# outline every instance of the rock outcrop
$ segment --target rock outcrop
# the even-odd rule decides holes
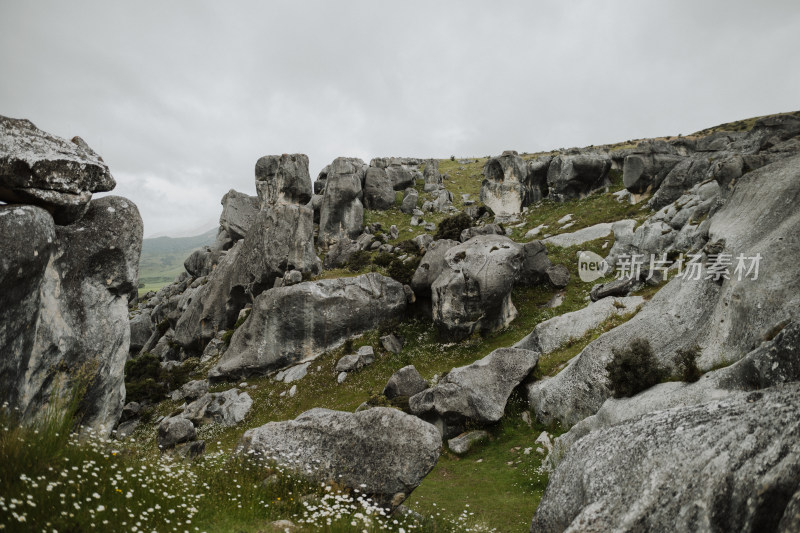
[[[395,191],[391,180],[386,173],[385,169],[376,167],[370,167],[366,172],[364,191],[364,206],[366,209],[381,210],[386,210],[393,206],[395,202]]]
[[[213,380],[234,379],[267,372],[301,360],[313,358],[351,338],[387,322],[402,318],[406,308],[406,295],[402,285],[392,279],[376,274],[366,274],[357,277],[322,280],[273,289],[256,298],[251,315],[233,335],[229,349],[208,375]]]
[[[492,331],[504,327],[518,315],[511,299],[511,290],[521,268],[523,256],[521,246],[504,236],[482,235],[448,249],[445,255],[441,273],[431,287],[433,320],[443,336],[457,340],[467,337],[474,331]]]
[[[220,227],[225,230],[232,240],[236,241],[244,238],[254,222],[259,210],[259,198],[247,195],[231,189],[221,200],[223,208],[219,221]]]
[[[797,503],[800,499],[800,454],[800,422],[797,417],[797,406],[800,401],[800,385],[794,384],[759,391],[739,393],[727,399],[653,413],[590,434],[575,443],[552,476],[532,522],[531,532],[642,530],[651,531],[794,531],[797,524]]]
[[[79,219],[87,209],[93,193],[111,191],[116,184],[103,160],[80,138],[76,137],[70,142],[42,131],[26,119],[16,119],[0,116],[0,201],[7,203],[36,205],[48,210],[57,225],[69,224]]]
[[[503,416],[507,400],[515,388],[528,377],[538,362],[539,354],[533,351],[515,348],[500,348],[470,365],[453,369],[442,378],[438,384],[411,397],[409,403],[412,413],[435,425],[446,440],[462,433],[467,422],[486,424],[499,421]]]
[[[558,420],[570,426],[595,413],[610,395],[605,383],[605,368],[614,346],[623,346],[638,337],[647,338],[661,364],[670,366],[676,350],[698,345],[704,350],[699,367],[709,368],[724,361],[736,361],[760,344],[762,336],[782,320],[798,316],[800,312],[800,281],[796,275],[796,258],[800,256],[800,214],[792,206],[800,200],[800,156],[783,159],[742,176],[723,207],[707,220],[708,242],[714,245],[703,255],[699,274],[694,274],[684,265],[684,276],[675,276],[629,321],[603,335],[590,344],[555,377],[531,384],[528,391],[531,406],[540,420],[547,422]],[[707,255],[725,253],[731,260],[728,275],[717,275]],[[744,271],[737,272],[737,256],[744,259]],[[755,257],[762,270],[755,277]]]
[[[593,191],[608,185],[608,174],[611,164],[610,159],[604,154],[585,153],[576,155],[558,155],[552,161],[549,166],[547,180],[550,191],[550,197],[558,201],[581,198]]]
[[[128,298],[138,285],[138,267],[142,238],[142,222],[135,204],[123,198],[112,196],[90,201],[92,192],[109,190],[115,184],[102,160],[81,141],[71,143],[40,131],[28,121],[2,118],[0,124],[0,194],[3,201],[34,203],[44,208],[26,205],[0,205],[0,246],[4,252],[0,264],[0,351],[5,355],[0,362],[0,400],[21,411],[23,418],[33,418],[58,390],[67,397],[76,387],[85,388],[80,405],[82,422],[108,436],[121,414],[125,397],[123,369],[129,350]]]
[[[256,187],[261,208],[283,204],[306,205],[312,198],[312,185],[308,169],[309,161],[305,154],[284,154],[279,156],[275,155],[261,157],[256,163],[255,168]]]
[[[527,200],[526,184],[528,175],[528,169],[524,160],[515,151],[506,151],[500,156],[489,159],[483,168],[484,178],[481,188],[480,199],[496,216],[502,219],[520,213]]]
[[[339,157],[329,167],[320,216],[319,243],[323,246],[328,246],[343,238],[355,239],[361,232],[363,222],[362,183],[365,172],[363,160],[355,158],[347,158]]]
[[[238,453],[256,455],[271,459],[288,468],[323,481],[332,480],[365,494],[381,505],[393,509],[401,504],[435,465],[441,452],[441,437],[433,426],[415,417],[391,408],[377,407],[355,413],[341,412],[318,408],[305,412],[292,421],[272,422],[246,432],[238,447]]]

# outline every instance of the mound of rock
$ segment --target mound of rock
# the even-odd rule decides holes
[[[606,367],[613,347],[624,346],[637,337],[647,338],[659,362],[670,367],[676,350],[698,345],[704,350],[699,367],[709,368],[717,364],[736,361],[758,346],[762,338],[776,323],[800,313],[800,281],[796,275],[796,257],[800,257],[800,214],[792,207],[800,198],[800,156],[784,159],[742,176],[724,206],[705,222],[708,228],[708,242],[715,244],[702,258],[699,274],[675,276],[629,321],[603,335],[589,345],[557,376],[531,384],[528,391],[531,406],[540,420],[547,422],[558,420],[570,426],[595,413],[610,395],[606,385]],[[715,274],[714,261],[709,261],[708,255],[723,253],[731,259],[727,275]],[[736,272],[738,256],[744,261],[744,271]],[[752,269],[757,260],[761,269],[757,277]]]
[[[433,426],[415,417],[391,408],[377,407],[355,413],[341,412],[318,408],[305,412],[292,421],[274,422],[246,431],[236,451],[241,454],[253,454],[269,458],[288,468],[323,481],[331,480],[363,493],[380,504],[393,509],[400,505],[434,467],[441,452],[441,437]]]
[[[550,191],[550,196],[556,200],[561,201],[577,198],[581,198],[593,191],[608,185],[608,174],[611,164],[610,160],[606,154],[583,153],[575,155],[561,155],[554,157],[549,166],[547,180]]]
[[[471,335],[473,331],[493,331],[507,325],[518,315],[511,299],[511,291],[522,266],[523,255],[521,246],[505,236],[481,235],[448,249],[445,253],[441,273],[431,286],[433,319],[443,337],[459,340]]]
[[[505,151],[502,155],[489,159],[483,168],[484,178],[481,188],[480,199],[497,217],[504,218],[520,213],[527,197],[526,190],[526,185],[528,174],[528,169],[524,160],[514,151]]]
[[[361,159],[339,157],[329,167],[321,209],[320,218],[319,241],[321,245],[327,246],[343,238],[355,239],[361,232],[363,222],[362,183],[365,172],[365,164]]]
[[[261,157],[256,163],[255,168],[256,187],[261,208],[287,203],[289,204],[304,205],[310,201],[312,196],[312,185],[308,169],[309,161],[305,154],[284,154],[279,156],[275,155]]]
[[[740,393],[723,400],[653,413],[589,434],[575,443],[552,476],[532,522],[531,531],[551,532],[572,531],[612,531],[636,528],[648,531],[795,531],[798,524],[800,461],[800,423],[797,418],[797,406],[800,401],[800,385],[794,384],[759,391]]]
[[[532,371],[538,363],[539,353],[528,350],[513,348],[500,348],[470,365],[453,369],[442,378],[438,384],[411,397],[409,403],[412,413],[435,425],[446,440],[462,433],[467,422],[486,424],[499,421],[503,416],[507,400],[513,391]]]
[[[262,374],[304,359],[313,358],[354,336],[361,334],[384,323],[400,319],[405,314],[407,298],[402,285],[393,279],[373,273],[351,278],[329,279],[277,288],[265,292],[256,299],[249,317],[232,336],[229,349],[209,374],[209,378],[215,380],[243,378],[255,374]]]

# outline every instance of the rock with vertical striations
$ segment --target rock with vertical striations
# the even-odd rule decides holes
[[[312,198],[312,185],[308,169],[309,161],[307,156],[303,154],[284,154],[279,156],[275,155],[261,157],[256,163],[255,169],[256,187],[261,208],[283,204],[306,205]]]
[[[362,195],[362,182],[365,172],[362,159],[339,157],[331,164],[328,175],[320,215],[319,238],[320,246],[326,247],[343,238],[355,239],[361,234],[363,223],[363,205],[360,199]]]

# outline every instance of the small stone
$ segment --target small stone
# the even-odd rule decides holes
[[[296,395],[297,391],[297,386],[295,385],[293,385],[288,392],[289,397],[293,397]]]
[[[488,439],[489,435],[486,431],[471,431],[450,439],[448,441],[448,446],[453,453],[462,454],[467,452],[475,444],[484,440]]]
[[[348,375],[347,372],[340,372],[337,377],[337,381],[339,384],[343,383],[346,379]]]

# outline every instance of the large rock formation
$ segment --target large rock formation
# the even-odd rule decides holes
[[[80,138],[76,137],[70,142],[40,130],[31,121],[0,116],[0,201],[8,203],[30,204],[42,207],[48,211],[59,225],[68,224],[80,218],[86,210],[93,193],[109,191],[115,187],[115,182],[103,160]]]
[[[431,286],[436,280],[445,268],[445,255],[448,250],[459,244],[457,241],[446,239],[440,239],[433,242],[427,246],[426,252],[412,278],[411,286],[415,295],[419,298],[430,298],[431,294]]]
[[[312,186],[308,168],[309,162],[308,157],[303,154],[284,154],[279,156],[275,155],[261,157],[256,163],[255,170],[256,187],[262,208],[286,203],[300,205],[306,205],[312,198]]]
[[[435,465],[441,451],[441,437],[433,426],[415,417],[391,408],[376,407],[356,413],[341,412],[318,408],[305,412],[292,421],[274,422],[246,431],[237,449],[240,454],[255,454],[275,461],[281,465],[324,482],[332,480],[365,494],[381,505],[395,509],[419,484]]]
[[[321,246],[328,246],[343,238],[355,239],[361,232],[363,221],[363,206],[360,198],[362,194],[362,182],[365,172],[363,160],[355,158],[347,158],[339,157],[330,165],[321,210],[320,219],[319,240]]]
[[[499,421],[503,416],[508,398],[516,387],[527,378],[538,362],[539,353],[528,350],[513,348],[500,348],[470,365],[453,369],[444,376],[438,384],[411,397],[409,403],[412,413],[435,425],[446,440],[455,436],[463,431],[467,422],[486,424]]]
[[[254,301],[252,313],[234,334],[228,351],[208,375],[212,380],[235,379],[280,368],[297,361],[314,357],[340,344],[348,338],[361,334],[384,323],[401,318],[406,308],[406,295],[400,283],[378,274],[367,274],[352,278],[329,279],[278,288],[265,292]]]
[[[586,153],[575,155],[560,155],[555,157],[549,165],[547,179],[551,197],[559,201],[584,197],[589,193],[608,184],[608,173],[611,163],[609,157],[603,154]]]
[[[720,400],[742,391],[757,390],[781,384],[800,381],[800,324],[793,322],[777,333],[774,339],[765,342],[746,356],[730,366],[706,373],[695,383],[669,382],[660,384],[630,398],[609,398],[597,413],[580,421],[567,432],[555,440],[552,453],[548,457],[548,468],[554,468],[573,444],[591,432],[623,422],[653,412],[699,404],[714,400]]]
[[[247,195],[232,189],[221,198],[223,209],[219,220],[220,228],[224,229],[234,242],[235,241],[244,238],[252,225],[259,211],[259,198]]]
[[[364,207],[368,209],[381,210],[386,210],[393,206],[395,202],[395,191],[392,183],[384,168],[370,167],[366,172],[364,192]]]
[[[218,332],[232,327],[241,309],[263,291],[272,287],[277,279],[290,270],[297,270],[305,274],[312,275],[321,272],[321,263],[315,252],[313,242],[313,214],[308,207],[289,204],[279,204],[259,212],[248,235],[228,251],[194,296],[175,326],[175,341],[190,351],[201,351],[207,342]]]
[[[800,423],[797,416],[797,406],[800,401],[800,385],[796,383],[762,391],[740,393],[725,400],[657,412],[590,434],[575,443],[552,476],[532,522],[531,531],[541,532],[638,530],[660,532],[683,531],[796,531],[798,524],[798,502],[800,498]]]
[[[511,299],[511,290],[521,268],[523,256],[521,246],[504,236],[492,235],[482,235],[448,249],[445,255],[441,273],[431,287],[433,319],[443,336],[458,340],[465,338],[475,331],[492,331],[504,327],[518,315]]]
[[[800,311],[800,280],[796,275],[796,258],[800,256],[800,213],[793,207],[800,199],[800,156],[783,159],[742,176],[724,206],[707,220],[709,253],[725,253],[730,260],[728,275],[717,276],[704,254],[704,265],[697,275],[684,265],[684,276],[672,278],[633,319],[603,335],[586,347],[563,371],[553,378],[533,383],[528,390],[529,400],[539,419],[546,422],[558,420],[570,426],[597,411],[610,394],[606,386],[606,367],[613,347],[625,345],[637,337],[647,338],[661,364],[671,365],[676,350],[699,344],[702,348],[701,369],[738,360],[759,344],[762,336],[782,320],[797,317]],[[756,279],[753,270],[757,260],[760,270]],[[745,270],[737,270],[740,256]]]
[[[481,188],[480,199],[497,216],[502,218],[511,216],[521,212],[522,208],[526,204],[526,183],[528,175],[528,169],[524,160],[515,151],[506,151],[500,156],[489,159],[483,168],[484,178]]]
[[[142,223],[136,205],[123,198],[111,196],[91,201],[83,217],[67,226],[55,226],[52,218],[45,210],[28,206],[0,206],[0,238],[4,252],[0,267],[0,349],[4,355],[0,366],[1,400],[19,408],[25,418],[35,416],[57,390],[67,394],[75,387],[87,387],[80,402],[83,421],[88,426],[105,426],[105,433],[110,432],[120,415],[125,397],[123,370],[129,349],[128,296],[137,286],[139,257],[141,249]]]

